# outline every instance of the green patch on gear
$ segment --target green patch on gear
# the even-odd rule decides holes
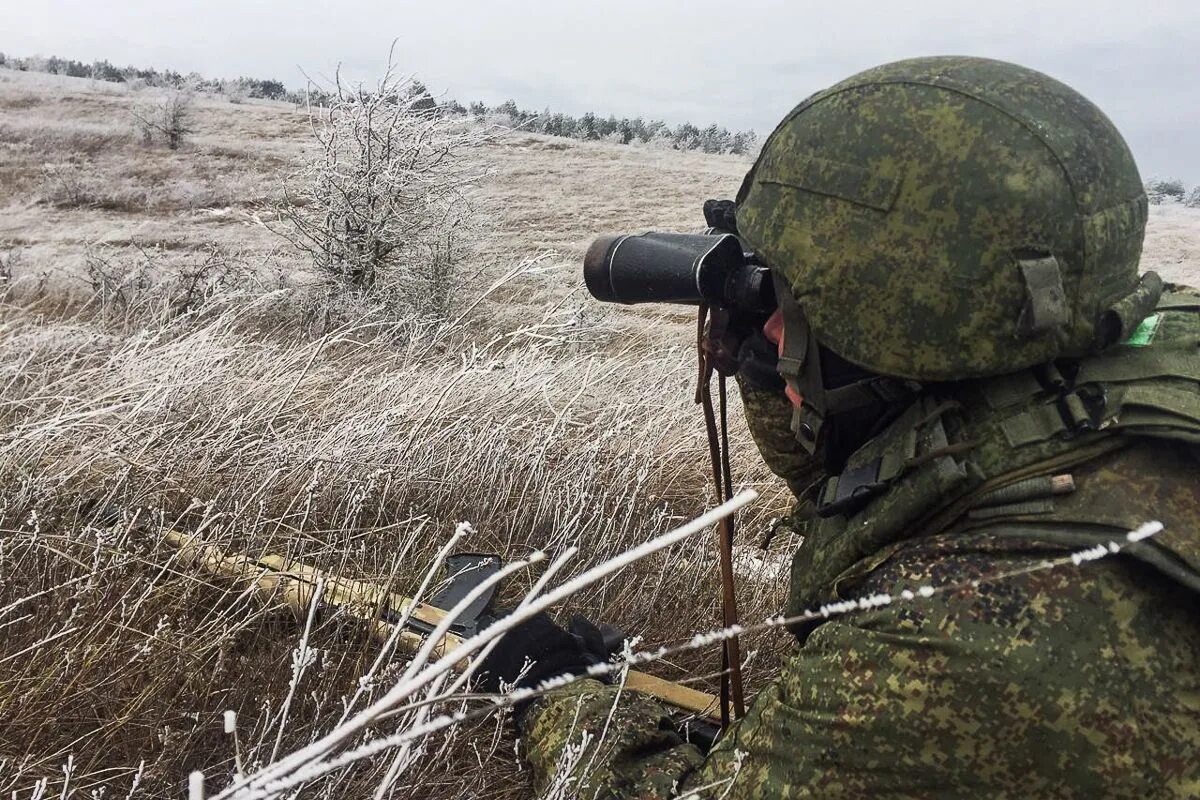
[[[1153,340],[1161,319],[1161,315],[1155,314],[1146,318],[1123,343],[1128,346],[1139,347],[1149,346]]]

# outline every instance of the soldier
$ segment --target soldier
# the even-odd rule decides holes
[[[1127,144],[1099,109],[1070,88],[1033,70],[990,60],[947,56],[904,61],[868,70],[801,102],[770,136],[736,197],[737,234],[773,272],[780,306],[765,332],[778,345],[780,383],[744,374],[740,379],[750,429],[770,467],[801,495],[792,523],[805,538],[793,558],[788,613],[833,600],[1005,574],[972,590],[863,611],[794,630],[799,648],[708,755],[679,739],[656,702],[627,692],[613,710],[616,688],[588,679],[548,693],[522,711],[518,722],[539,789],[554,781],[585,797],[1200,797],[1200,295],[1138,270],[1148,206]],[[515,678],[527,656],[536,662],[522,685],[578,669],[592,658],[576,638],[542,617],[510,633],[483,666],[487,687]],[[1147,520],[1162,520],[1163,534],[1083,568],[1030,569],[1073,550],[1116,538]],[[805,490],[820,461],[832,476]]]

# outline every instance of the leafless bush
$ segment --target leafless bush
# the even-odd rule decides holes
[[[1185,187],[1182,181],[1178,179],[1162,179],[1154,178],[1146,182],[1144,187],[1151,204],[1161,204],[1165,202],[1180,202],[1184,200],[1185,194]]]
[[[248,93],[244,84],[240,81],[231,80],[221,81],[220,88],[220,92],[230,104],[242,104],[248,99]]]
[[[136,301],[154,285],[154,277],[152,273],[153,258],[141,258],[130,261],[115,254],[109,250],[97,247],[88,250],[84,262],[84,279],[90,288],[94,299],[105,312],[128,312]]]
[[[135,122],[135,127],[144,144],[149,145],[160,142],[173,150],[179,149],[191,131],[191,108],[193,97],[190,91],[173,90],[153,101],[137,105],[131,112]]]
[[[428,105],[428,95],[415,89],[420,85],[399,74],[392,62],[374,87],[349,87],[337,78],[334,98],[327,107],[310,107],[311,128],[317,146],[315,153],[292,179],[283,200],[278,204],[275,230],[309,257],[317,269],[345,288],[383,296],[417,315],[445,318],[449,313],[467,208],[461,191],[479,177],[479,170],[463,158],[485,138],[478,130],[463,129]]]
[[[246,268],[236,256],[216,246],[211,246],[191,260],[173,259],[170,267],[165,265],[164,251],[158,247],[136,245],[130,249],[117,250],[100,246],[89,248],[84,261],[84,281],[90,290],[89,301],[107,318],[141,323],[150,318],[168,318],[196,310],[215,295],[239,287],[246,275]]]
[[[40,194],[43,201],[55,206],[65,208],[86,207],[94,204],[98,188],[96,179],[82,164],[73,161],[65,163],[44,164],[41,169],[40,182]]]
[[[47,296],[47,288],[51,283],[54,273],[54,269],[45,267],[37,268],[26,259],[24,251],[18,246],[0,243],[0,259],[0,301],[20,303],[36,301]]]
[[[175,181],[167,186],[168,192],[154,192],[161,188],[143,180],[137,169],[127,169],[118,174],[95,167],[87,160],[72,158],[68,161],[43,164],[39,172],[37,190],[40,201],[59,208],[89,208],[130,213],[146,210],[154,205],[189,206],[188,195],[196,188],[188,181]],[[96,150],[104,149],[102,144],[94,144]]]

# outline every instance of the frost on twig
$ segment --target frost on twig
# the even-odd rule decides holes
[[[429,661],[442,637],[447,633],[457,617],[481,594],[513,573],[545,557],[540,553],[508,565],[475,587],[445,615],[399,680],[380,699],[314,742],[237,781],[216,796],[220,800],[237,797],[245,800],[276,797],[305,783],[366,758],[451,727],[475,716],[463,710],[431,717],[427,721],[346,749],[358,736],[371,730],[380,720],[409,705],[437,684],[462,661],[537,613],[549,609],[584,588],[595,583],[646,556],[676,544],[753,501],[758,494],[748,490],[685,525],[635,547],[568,580],[466,640],[458,648],[434,661]],[[499,700],[500,705],[510,705],[517,692]]]
[[[756,624],[737,626],[697,634],[678,644],[624,654],[616,661],[594,665],[580,675],[561,675],[532,688],[523,688],[495,697],[492,704],[469,711],[458,695],[444,692],[448,675],[464,655],[480,651],[527,618],[558,603],[575,592],[650,553],[672,545],[752,499],[749,492],[688,524],[589,570],[538,597],[528,597],[521,608],[483,632],[465,641],[460,649],[431,662],[434,645],[428,646],[384,697],[308,747],[294,753],[229,786],[217,798],[272,798],[295,790],[298,786],[372,756],[409,745],[494,712],[532,699],[585,677],[602,677],[757,630],[768,630],[811,620],[826,619],[893,604],[921,602],[936,595],[955,592],[1038,571],[1079,566],[1113,555],[1162,531],[1161,523],[1147,523],[1123,537],[1015,570],[1005,571],[955,584],[918,586],[893,594],[876,594],[822,606],[791,617],[771,617]],[[376,721],[406,709],[422,709],[407,725],[386,735],[372,736]],[[582,740],[566,752],[567,761],[581,765],[601,738]],[[396,756],[379,793],[398,780],[410,759]],[[431,706],[449,702],[458,704],[454,711],[434,713]],[[449,613],[442,626],[447,629],[469,598]],[[505,574],[525,567],[529,562],[516,562],[501,572]],[[571,785],[565,776],[554,791],[568,791]],[[360,735],[367,737],[358,744],[347,746]]]
[[[276,205],[276,221],[266,225],[311,259],[312,265],[337,286],[378,296],[422,317],[446,320],[450,314],[468,209],[463,190],[477,181],[482,171],[465,156],[488,138],[485,130],[449,117],[429,96],[421,84],[400,73],[391,55],[383,76],[372,86],[346,84],[338,73],[327,106],[309,106],[313,151],[285,188],[284,196]]]

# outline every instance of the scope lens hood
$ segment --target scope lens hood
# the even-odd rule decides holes
[[[591,295],[602,302],[622,302],[616,295],[611,279],[610,268],[612,254],[619,242],[628,235],[609,235],[598,237],[589,247],[584,258],[584,278],[586,287]]]

